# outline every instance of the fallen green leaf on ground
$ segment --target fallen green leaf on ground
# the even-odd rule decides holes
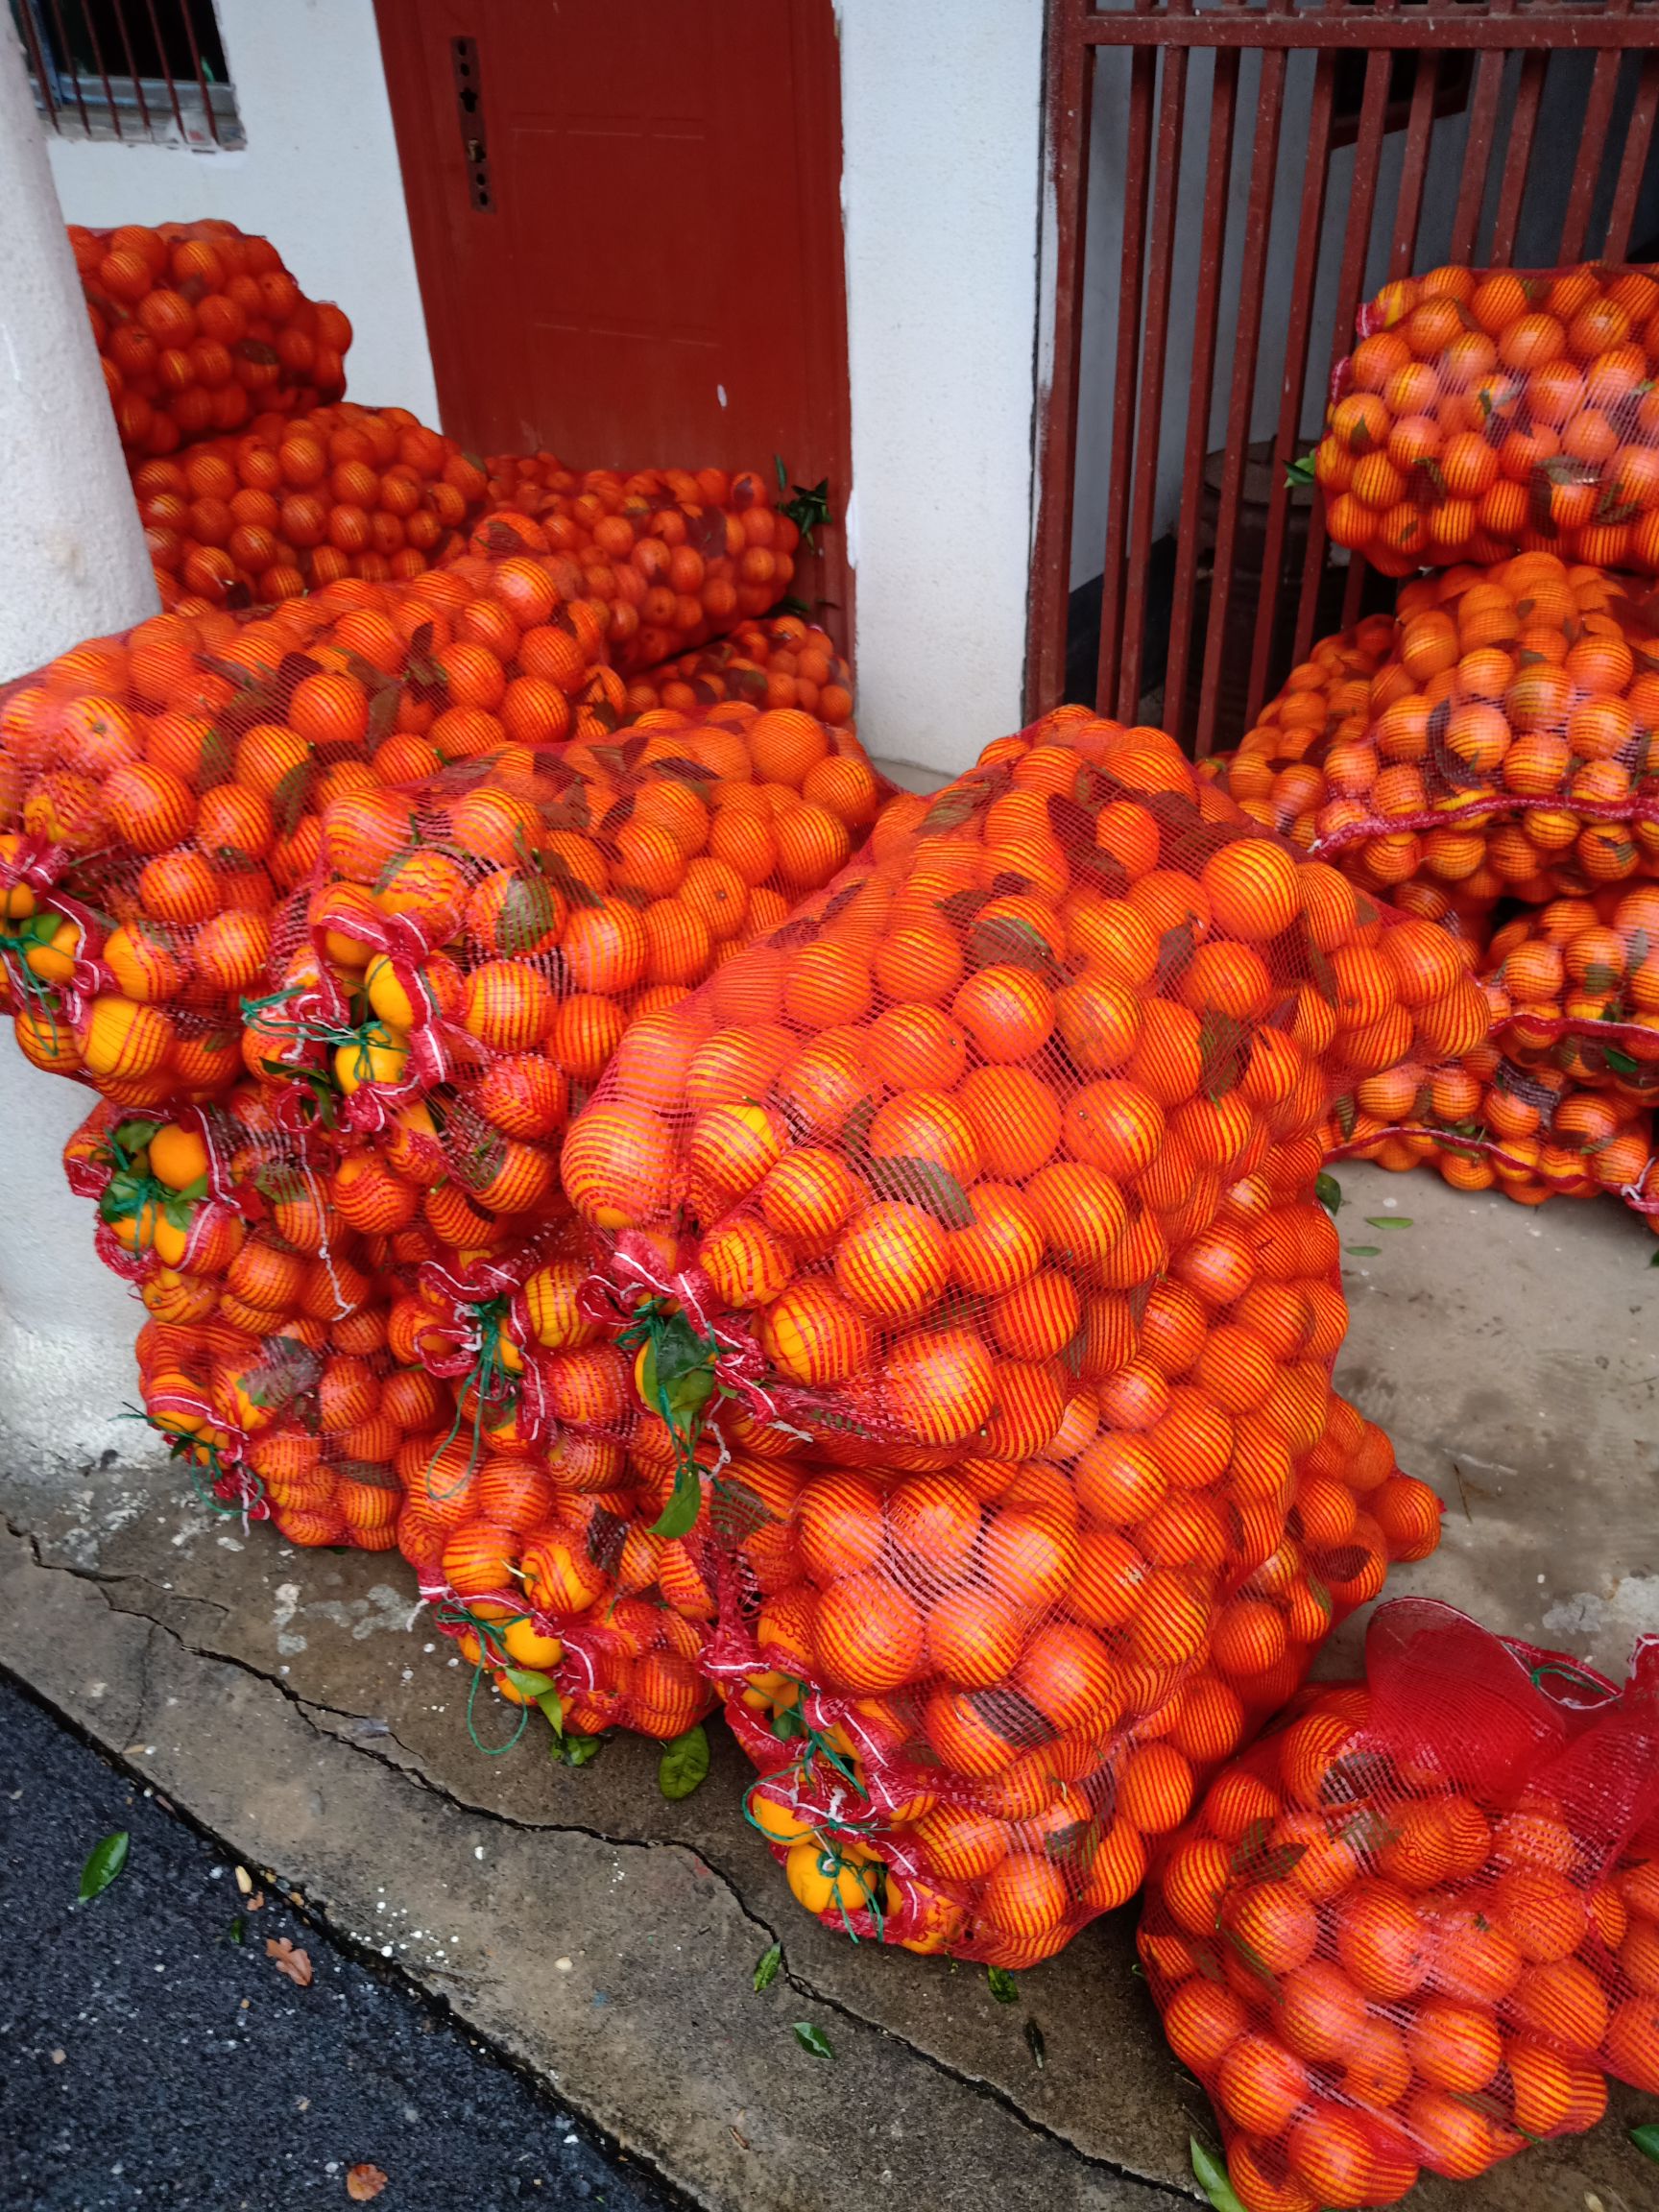
[[[1367,1225],[1379,1229],[1408,1228],[1414,1225],[1413,1217],[1393,1215],[1365,1216]]]
[[[1225,2164],[1195,2136],[1190,2139],[1190,2156],[1194,2175],[1215,2212],[1244,2212],[1244,2207],[1232,2187]]]
[[[991,1995],[998,2004],[1011,2005],[1018,2001],[1018,1985],[1015,1976],[1006,1969],[995,1965],[987,1968],[987,1982]]]
[[[1327,1172],[1321,1172],[1316,1179],[1316,1195],[1320,1203],[1334,1218],[1339,1211],[1342,1201],[1341,1188],[1335,1177]]]
[[[826,2059],[834,2059],[833,2050],[826,2035],[815,2024],[798,2021],[792,2024],[793,2032],[799,2044],[811,2055]]]
[[[688,1796],[699,1787],[709,1772],[710,1758],[709,1740],[704,1728],[699,1722],[669,1743],[663,1751],[659,1769],[659,1784],[662,1795],[669,1800],[678,1800]]]
[[[1382,1247],[1368,1245],[1344,1246],[1345,1253],[1352,1257],[1366,1258],[1380,1256]]]
[[[1631,2143],[1642,2154],[1655,2163],[1659,2163],[1659,2123],[1647,2123],[1630,2128],[1628,2132]]]
[[[91,1851],[82,1870],[79,1887],[79,1900],[85,1903],[99,1896],[120,1874],[127,1861],[131,1841],[129,1831],[117,1831],[104,1838]]]
[[[753,1984],[757,1993],[764,1992],[776,1979],[781,1966],[782,1949],[781,1942],[775,1940],[759,1959],[754,1971]]]

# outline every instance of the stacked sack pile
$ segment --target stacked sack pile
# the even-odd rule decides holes
[[[1205,767],[1245,809],[1381,897],[1460,928],[1477,950],[1492,1014],[1489,1037],[1455,1062],[1401,1064],[1336,1103],[1332,1146],[1401,1168],[1427,1160],[1460,1190],[1500,1189],[1522,1202],[1613,1191],[1659,1228],[1652,1111],[1658,1059],[1653,925],[1659,906],[1659,774],[1649,737],[1659,704],[1659,420],[1648,388],[1659,352],[1659,283],[1648,271],[1582,268],[1541,278],[1447,268],[1390,285],[1366,313],[1315,458],[1333,537],[1393,575],[1428,561],[1451,564],[1402,585],[1394,616],[1376,615],[1317,646],[1235,753]]]
[[[562,1438],[559,1416],[615,1421],[627,1398],[627,1363],[568,1308],[583,1263],[557,1181],[557,1140],[632,1016],[684,991],[843,864],[884,796],[852,733],[850,679],[827,637],[788,615],[758,622],[789,579],[796,532],[757,477],[594,475],[539,491],[542,520],[494,508],[502,484],[401,411],[360,408],[301,383],[300,349],[287,348],[283,379],[244,378],[261,409],[186,407],[129,442],[168,613],[121,637],[88,641],[0,698],[0,989],[25,1056],[103,1094],[65,1152],[71,1185],[97,1202],[99,1253],[133,1283],[148,1313],[137,1342],[143,1409],[212,1502],[274,1522],[290,1542],[403,1549],[451,1626],[509,1697],[539,1702],[574,1744],[619,1721],[673,1737],[709,1702],[695,1661],[714,1604],[688,1546],[649,1537],[661,1474],[649,1453]],[[209,341],[256,273],[272,304],[297,294],[271,249],[213,226],[213,259],[195,228],[77,242],[84,271],[137,306],[94,324],[178,334],[196,313],[204,382],[218,373]],[[497,1320],[512,1310],[541,1329],[523,1374]]]
[[[1044,1957],[1140,1886],[1150,1842],[1183,1819],[1206,1772],[1290,1694],[1335,1619],[1381,1589],[1389,1561],[1433,1550],[1439,1508],[1330,1383],[1346,1323],[1334,1230],[1314,1192],[1330,1099],[1405,1053],[1455,1054],[1483,1034],[1486,1010],[1459,942],[1433,923],[1388,914],[1327,866],[1303,862],[1199,780],[1167,738],[1063,709],[930,801],[895,801],[863,858],[688,996],[633,1022],[563,1146],[565,1190],[605,1249],[604,1283],[577,1302],[637,1358],[637,1435],[677,1469],[666,1520],[707,1545],[719,1606],[706,1659],[757,1775],[748,1806],[806,1908],[859,1936],[1013,1966]]]
[[[402,409],[365,407],[343,400],[351,325],[338,306],[306,299],[272,243],[221,221],[69,232],[164,606],[189,613],[269,604],[348,576],[372,581],[405,579],[456,559],[486,516],[509,511],[473,551],[555,553],[561,595],[601,604],[613,666],[639,675],[764,617],[789,591],[801,532],[789,506],[778,507],[765,479],[753,471],[571,469],[549,452],[479,461]]]
[[[850,676],[826,636],[775,606],[792,579],[801,525],[752,473],[570,471],[548,453],[478,465],[398,411],[358,407],[314,377],[333,325],[290,310],[311,340],[252,403],[130,437],[168,611],[65,655],[0,699],[0,970],[24,1053],[100,1094],[64,1164],[97,1208],[99,1251],[137,1287],[142,1407],[209,1498],[299,1542],[399,1550],[484,1684],[547,1718],[571,1759],[613,1725],[672,1739],[720,1696],[757,1774],[746,1803],[805,1907],[856,1935],[1012,1966],[1046,1956],[1133,1890],[1215,1771],[1295,1690],[1334,1623],[1438,1541],[1439,1505],[1330,1382],[1346,1326],[1334,1232],[1315,1194],[1327,1121],[1368,1087],[1479,1053],[1490,1015],[1450,897],[1404,912],[1259,824],[1155,733],[1062,709],[929,802],[888,794],[853,735]],[[224,240],[213,271],[170,237],[123,235],[99,259],[193,312],[275,270]]]

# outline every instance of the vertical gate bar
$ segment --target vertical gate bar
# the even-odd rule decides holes
[[[167,88],[177,126],[181,138],[188,138],[177,87],[166,54],[156,12],[156,0],[147,0],[149,17],[158,58]]]
[[[1492,267],[1508,267],[1513,259],[1517,230],[1525,195],[1530,153],[1541,96],[1549,65],[1549,53],[1528,51],[1522,61],[1488,261]]]
[[[213,108],[208,85],[204,69],[194,25],[188,7],[180,11],[189,45],[195,76],[202,94],[208,128],[215,144],[219,143],[218,124]]]
[[[1276,603],[1282,585],[1290,489],[1286,475],[1298,446],[1311,330],[1311,318],[1326,204],[1336,56],[1328,50],[1317,56],[1310,121],[1310,136],[1291,292],[1280,420],[1273,457],[1262,566],[1263,612],[1256,627],[1247,697],[1247,720],[1253,724],[1265,697]]]
[[[1123,612],[1124,560],[1136,403],[1136,374],[1144,257],[1152,103],[1157,65],[1156,48],[1136,49],[1131,65],[1130,105],[1118,311],[1118,316],[1096,695],[1097,711],[1109,715],[1116,689]]]
[[[1563,222],[1558,256],[1561,265],[1578,261],[1582,256],[1596,187],[1601,172],[1622,55],[1617,49],[1608,49],[1598,54],[1586,108],[1580,149]],[[1628,14],[1629,0],[1610,0],[1606,12],[1616,15]]]
[[[1625,140],[1601,256],[1612,263],[1624,259],[1659,104],[1659,56],[1648,56],[1642,60],[1635,102]]]
[[[1507,50],[1489,46],[1480,51],[1469,106],[1469,122],[1449,257],[1451,263],[1469,263],[1474,257],[1489,170],[1490,155]],[[1493,0],[1490,15],[1494,18],[1513,13],[1514,0]]]
[[[1179,196],[1184,114],[1190,54],[1185,46],[1166,49],[1159,105],[1156,164],[1153,175],[1151,230],[1136,447],[1116,718],[1130,725],[1139,721],[1147,565],[1149,561],[1157,486],[1170,301],[1174,236]],[[1190,0],[1178,0],[1178,12],[1189,12]]]
[[[1225,249],[1228,180],[1231,173],[1240,60],[1238,50],[1221,50],[1214,56],[1192,359],[1190,382],[1180,508],[1177,526],[1177,555],[1165,681],[1164,728],[1184,746],[1187,733],[1186,694],[1194,604],[1202,487],[1213,399],[1220,293]]]
[[[124,133],[115,102],[111,84],[105,62],[89,0],[81,0],[83,21],[91,46],[95,67],[102,83],[110,120],[118,140],[124,141]],[[117,0],[117,14],[119,14],[119,0]]]
[[[1351,629],[1358,620],[1367,567],[1367,564],[1361,554],[1351,550],[1345,581],[1340,625],[1343,630]]]
[[[1212,751],[1220,675],[1221,649],[1232,588],[1237,528],[1254,396],[1284,94],[1288,56],[1283,48],[1262,53],[1251,182],[1244,228],[1240,283],[1223,478],[1220,492],[1202,685],[1193,757],[1203,759]]]
[[[60,0],[50,0],[53,19],[56,26],[59,44],[66,64],[71,87],[85,135],[91,137],[90,124],[85,102],[81,89],[79,69],[75,65],[64,29]]]
[[[1355,152],[1355,160],[1327,376],[1351,344],[1363,278],[1378,181],[1392,56],[1384,49],[1373,49],[1368,56]],[[1297,664],[1307,659],[1311,643],[1326,546],[1322,506],[1316,500],[1310,517],[1292,657]]]
[[[24,0],[17,12],[17,18],[31,56],[36,83],[44,102],[49,128],[56,132],[60,129],[58,107],[53,95],[51,82],[31,0]]]
[[[1080,20],[1089,0],[1052,0],[1047,22],[1049,83],[1047,132],[1055,202],[1055,318],[1049,388],[1043,397],[1038,464],[1039,481],[1025,672],[1025,713],[1031,720],[1059,703],[1064,689],[1076,464],[1083,300],[1087,236],[1087,187],[1095,65],[1080,36]]]
[[[128,71],[138,106],[144,135],[149,136],[152,132],[152,119],[134,57],[127,12],[126,0],[117,0],[115,14],[122,40]]]
[[[1433,106],[1442,63],[1440,56],[1420,51],[1408,115],[1388,274],[1391,280],[1409,275],[1414,260],[1433,124]]]

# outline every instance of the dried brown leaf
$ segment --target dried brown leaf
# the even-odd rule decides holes
[[[378,2197],[387,2185],[388,2176],[380,2168],[369,2163],[360,2163],[349,2168],[346,2176],[347,2193],[353,2202],[368,2202]]]
[[[289,1938],[267,1938],[266,1954],[274,1962],[277,1970],[301,1988],[309,1986],[313,1980],[313,1968],[307,1952],[294,1945]]]

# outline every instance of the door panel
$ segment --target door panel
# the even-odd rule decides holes
[[[554,450],[575,466],[784,467],[793,482],[829,480],[835,512],[845,504],[849,471],[845,309],[840,214],[839,60],[830,0],[378,0],[378,17],[445,428],[475,451]],[[840,635],[849,583],[836,532],[802,594]],[[454,40],[472,41],[474,104],[459,103]]]

